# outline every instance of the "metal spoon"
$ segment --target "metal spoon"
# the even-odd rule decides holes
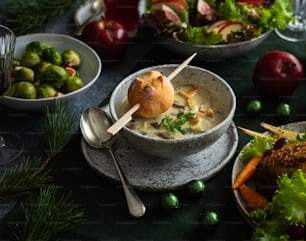
[[[87,143],[91,146],[95,148],[107,148],[114,162],[115,166],[120,178],[125,194],[129,211],[132,216],[136,217],[140,217],[144,215],[146,209],[143,203],[133,189],[129,184],[122,172],[117,160],[111,148],[111,146],[115,140],[115,136],[113,136],[106,131],[111,124],[109,118],[105,112],[101,109],[97,107],[90,107],[82,113],[80,121],[80,128],[84,138]]]
[[[84,21],[84,23],[79,26],[75,33],[75,36],[80,36],[82,33],[87,24],[97,15],[101,13],[103,10],[103,0],[96,0],[92,3],[91,10],[92,14]]]

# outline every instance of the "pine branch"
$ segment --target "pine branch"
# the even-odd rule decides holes
[[[72,112],[68,107],[63,105],[57,100],[53,113],[48,107],[45,114],[47,118],[46,123],[42,123],[42,129],[44,137],[47,147],[47,157],[43,164],[41,165],[33,175],[34,176],[44,170],[51,159],[62,150],[69,140],[71,135],[71,131],[74,123],[77,119],[76,113]]]
[[[25,219],[23,223],[16,228],[14,228],[14,235],[17,241],[31,241],[35,240],[46,241],[50,241],[53,236],[75,224],[84,221],[84,212],[71,200],[71,194],[67,194],[59,195],[57,189],[58,188],[53,185],[41,189],[37,198],[35,200],[31,195],[27,203],[22,203],[21,205],[25,215]]]
[[[35,158],[25,157],[21,162],[17,164],[13,167],[5,171],[0,177],[0,203],[4,203],[9,201],[17,197],[27,194],[36,189],[40,188],[52,179],[49,175],[47,171],[39,173],[35,178],[30,178],[41,163],[40,158]]]
[[[60,101],[57,101],[53,113],[48,107],[46,111],[47,122],[42,124],[42,128],[44,136],[47,146],[47,151],[50,155],[54,156],[62,150],[69,140],[74,122],[77,120],[77,115],[68,108],[70,107],[64,106]]]
[[[51,19],[62,14],[64,10],[72,5],[76,1],[72,0],[51,0],[53,1],[45,0],[26,0],[28,1],[20,0],[8,0],[8,6],[6,10],[6,22],[9,27],[18,35],[27,33],[32,30],[40,27],[47,23]]]

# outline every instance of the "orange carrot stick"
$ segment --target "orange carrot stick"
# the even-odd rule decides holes
[[[263,157],[257,156],[251,159],[242,170],[238,176],[237,177],[235,181],[232,186],[233,189],[237,189],[238,188],[243,184],[251,177],[253,176],[256,170],[257,165],[258,165],[262,158]]]
[[[199,89],[199,86],[192,86],[191,88],[186,91],[186,94],[190,96],[194,95]]]
[[[244,184],[242,184],[239,188],[239,192],[246,204],[249,208],[253,210],[257,209],[261,209],[265,207],[268,203],[268,200],[257,192],[255,191],[251,188]]]

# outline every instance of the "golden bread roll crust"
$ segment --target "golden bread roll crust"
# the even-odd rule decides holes
[[[159,71],[153,70],[144,73],[138,77],[134,79],[129,87],[128,92],[128,100],[131,107],[139,103],[140,107],[136,113],[141,116],[146,117],[151,117],[156,116],[166,111],[173,106],[174,98],[174,89],[170,81]]]

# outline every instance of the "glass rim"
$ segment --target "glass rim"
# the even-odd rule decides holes
[[[14,50],[16,42],[16,38],[17,38],[15,33],[9,28],[7,26],[3,25],[0,24],[0,29],[2,29],[8,32],[4,34],[8,34],[11,39],[10,42],[10,46],[8,50],[9,51],[7,51],[3,54],[6,54]],[[0,51],[0,56],[2,55]]]

